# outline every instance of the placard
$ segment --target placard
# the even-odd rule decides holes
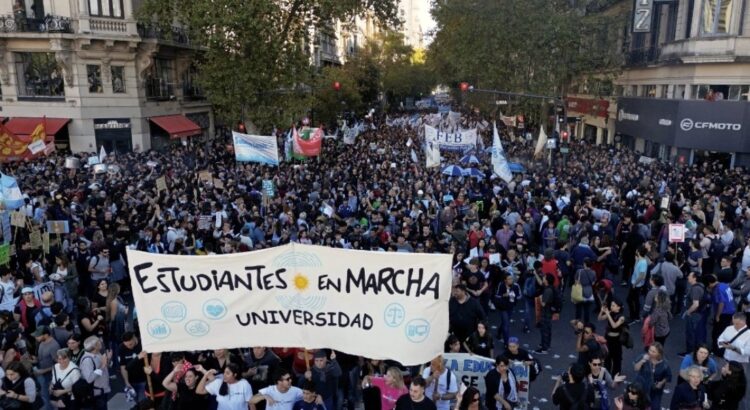
[[[167,177],[164,176],[157,178],[155,182],[157,190],[159,192],[167,189],[166,178]]]
[[[519,404],[519,408],[526,408],[529,402],[529,397],[530,375],[529,366],[520,361],[512,361],[510,364],[510,368],[516,378],[517,392]]]
[[[9,263],[10,261],[10,244],[3,244],[1,245],[0,246],[0,265],[5,265]]]
[[[222,180],[215,178],[214,177],[213,182],[214,188],[220,189],[224,189],[224,184]]]
[[[10,213],[11,219],[11,225],[16,227],[25,228],[26,226],[26,214],[20,211],[15,211]]]
[[[393,359],[405,365],[417,365],[427,362],[443,352],[443,343],[448,332],[448,307],[451,290],[451,254],[390,253],[386,259],[381,252],[357,251],[291,243],[283,246],[238,254],[191,256],[156,254],[126,249],[144,351],[153,352],[173,351],[176,345],[182,350],[195,351],[253,346],[304,347],[311,349],[329,348],[374,359]],[[389,347],[383,348],[386,339]]]
[[[48,232],[44,232],[42,236],[42,247],[43,251],[46,255],[50,253],[50,235]]]
[[[670,198],[666,196],[664,197],[662,197],[660,203],[660,209],[664,210],[668,210],[670,205]]]
[[[669,224],[669,243],[680,243],[685,242],[685,233],[686,229],[684,224]]]
[[[269,198],[273,198],[275,195],[275,185],[273,180],[263,180],[262,183],[262,189],[263,191]]]
[[[47,221],[47,231],[51,233],[58,234],[69,234],[69,225],[68,221],[62,221]]]
[[[43,243],[42,242],[42,237],[40,232],[39,229],[35,228],[30,232],[29,237],[30,245],[31,249],[37,249],[42,248]]]
[[[212,182],[213,178],[212,174],[211,172],[207,170],[202,170],[204,171],[200,171],[198,175],[199,179],[200,180],[206,182]]]
[[[208,215],[201,215],[199,218],[197,226],[198,231],[199,230],[204,230],[206,231],[211,230],[212,220],[212,216]]]

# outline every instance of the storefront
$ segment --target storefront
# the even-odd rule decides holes
[[[750,137],[746,123],[750,118],[750,103],[741,101],[717,101],[640,98],[618,98],[616,130],[623,138],[627,137],[635,139],[635,147],[645,155],[675,162],[697,162],[696,157],[715,158],[733,165],[750,165]],[[711,153],[724,153],[729,155],[715,155]]]
[[[94,130],[96,142],[96,153],[103,146],[108,153],[116,152],[118,154],[132,151],[132,139],[131,122],[129,118],[102,118],[100,119],[94,119]]]
[[[179,143],[182,138],[200,136],[203,132],[200,126],[183,115],[175,115],[157,116],[149,118],[150,122],[151,148],[158,151],[162,151],[168,148],[171,144]]]
[[[565,100],[568,119],[568,125],[572,128],[572,132],[575,137],[583,139],[592,144],[604,144],[609,143],[608,116],[608,111],[610,104],[608,100],[574,97],[567,97]],[[571,122],[569,118],[575,118],[575,122]]]

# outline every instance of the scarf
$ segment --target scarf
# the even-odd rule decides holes
[[[508,394],[507,399],[504,391],[504,387],[503,382],[501,377],[499,380],[498,393],[509,402],[514,403],[518,403],[517,390],[517,383],[514,374],[510,368],[508,368],[508,381],[510,385],[510,392]],[[500,408],[500,402],[497,403],[498,408]]]

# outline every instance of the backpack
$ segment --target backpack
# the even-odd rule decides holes
[[[71,389],[76,401],[79,405],[84,407],[93,404],[94,396],[94,388],[93,383],[86,382],[86,380],[81,373],[81,377],[72,385]],[[90,359],[94,364],[94,369],[96,366],[93,358],[89,356],[81,359],[81,363],[86,358]]]
[[[702,312],[710,308],[712,301],[712,296],[708,289],[701,283],[697,283],[692,286],[698,286],[703,289],[703,293],[699,303],[698,312]]]
[[[709,247],[708,254],[711,258],[715,260],[719,260],[724,254],[724,244],[719,236],[715,234],[715,236],[711,238],[711,242]]]

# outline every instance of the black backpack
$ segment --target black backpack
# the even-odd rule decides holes
[[[81,373],[81,377],[73,384],[71,389],[76,401],[79,406],[89,406],[94,400],[94,388],[93,383],[86,382],[86,380]],[[81,359],[81,362],[87,358],[91,360],[95,367],[95,363],[93,358],[89,356]]]
[[[708,252],[709,256],[714,260],[720,260],[724,255],[724,244],[721,239],[717,234],[716,236],[712,237],[710,245]]]
[[[701,298],[699,302],[699,306],[698,311],[703,312],[711,307],[712,300],[712,296],[710,290],[705,287],[702,283],[697,283],[692,286],[698,286],[703,289],[703,293]]]

